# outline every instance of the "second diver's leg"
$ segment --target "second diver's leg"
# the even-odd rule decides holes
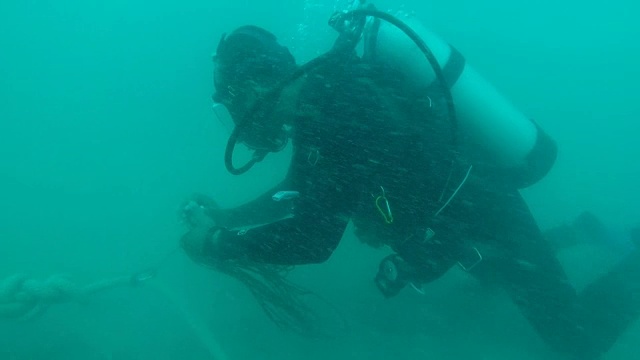
[[[596,332],[585,320],[592,309],[587,308],[570,283],[552,247],[543,237],[526,204],[517,191],[509,192],[491,192],[485,188],[476,193],[475,197],[483,201],[477,201],[476,218],[473,233],[483,239],[479,247],[482,253],[484,245],[484,261],[472,271],[475,275],[488,282],[497,282],[504,287],[514,302],[542,338],[556,351],[574,359],[596,359],[609,348],[596,340],[598,336],[602,336],[602,332]],[[611,328],[608,337],[615,337],[619,332]]]
[[[580,295],[580,303],[589,316],[585,320],[585,326],[591,334],[597,346],[605,351],[612,347],[621,333],[627,329],[640,315],[640,250],[635,250],[628,255],[609,272],[588,286]]]

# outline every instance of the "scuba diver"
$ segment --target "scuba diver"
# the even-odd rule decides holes
[[[268,154],[284,149],[290,139],[294,148],[287,176],[281,183],[257,199],[235,208],[220,209],[203,194],[192,197],[181,213],[191,229],[180,240],[185,252],[197,263],[213,265],[241,259],[257,263],[293,265],[325,262],[337,247],[350,220],[355,225],[357,237],[371,246],[388,246],[395,252],[381,261],[375,283],[385,297],[393,297],[408,285],[420,286],[438,278],[456,265],[485,282],[497,284],[504,288],[542,338],[558,352],[575,359],[595,359],[608,350],[640,312],[640,252],[631,252],[616,268],[578,294],[571,285],[550,244],[544,238],[519,191],[543,178],[555,162],[557,149],[553,140],[535,123],[521,114],[467,64],[458,51],[409,19],[405,21],[365,6],[335,15],[330,22],[341,34],[329,52],[301,66],[271,32],[255,26],[243,26],[221,37],[214,60],[215,110],[218,117],[235,125],[225,153],[225,165],[232,174],[242,174]],[[233,163],[234,148],[238,142],[255,151],[250,161],[237,169]]]

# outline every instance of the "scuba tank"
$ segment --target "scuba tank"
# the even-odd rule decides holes
[[[383,64],[403,74],[408,92],[425,92],[437,86],[446,87],[454,106],[460,151],[470,159],[476,170],[485,170],[490,174],[495,174],[521,188],[533,184],[546,175],[555,161],[557,150],[555,143],[537,124],[528,118],[517,109],[470,66],[456,49],[427,29],[414,17],[405,16],[400,19],[425,43],[441,69],[445,84],[437,77],[436,66],[425,59],[424,52],[406,32],[396,25],[377,17],[369,18],[364,28],[362,57],[368,61]]]

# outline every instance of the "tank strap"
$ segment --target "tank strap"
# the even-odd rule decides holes
[[[450,54],[448,59],[446,63],[442,69],[444,77],[450,90],[453,87],[463,72],[466,62],[464,56],[453,46],[449,45],[450,49]]]

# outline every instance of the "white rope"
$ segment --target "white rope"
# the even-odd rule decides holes
[[[130,277],[126,276],[104,280],[85,286],[79,286],[64,276],[54,275],[44,280],[30,278],[23,274],[15,274],[0,282],[0,318],[10,318],[31,319],[44,313],[49,306],[54,304],[81,300],[88,295],[110,288],[119,286],[130,285]]]
[[[132,276],[124,276],[105,279],[83,286],[79,286],[65,277],[58,275],[51,276],[43,281],[30,278],[23,274],[15,274],[0,282],[0,318],[11,319],[29,320],[41,315],[52,305],[58,303],[77,301],[104,290],[122,286],[133,286]],[[228,359],[222,348],[206,325],[198,318],[190,313],[185,305],[164,285],[156,283],[155,288],[169,300],[174,303],[193,331],[195,335],[209,353],[211,360],[224,360]]]

